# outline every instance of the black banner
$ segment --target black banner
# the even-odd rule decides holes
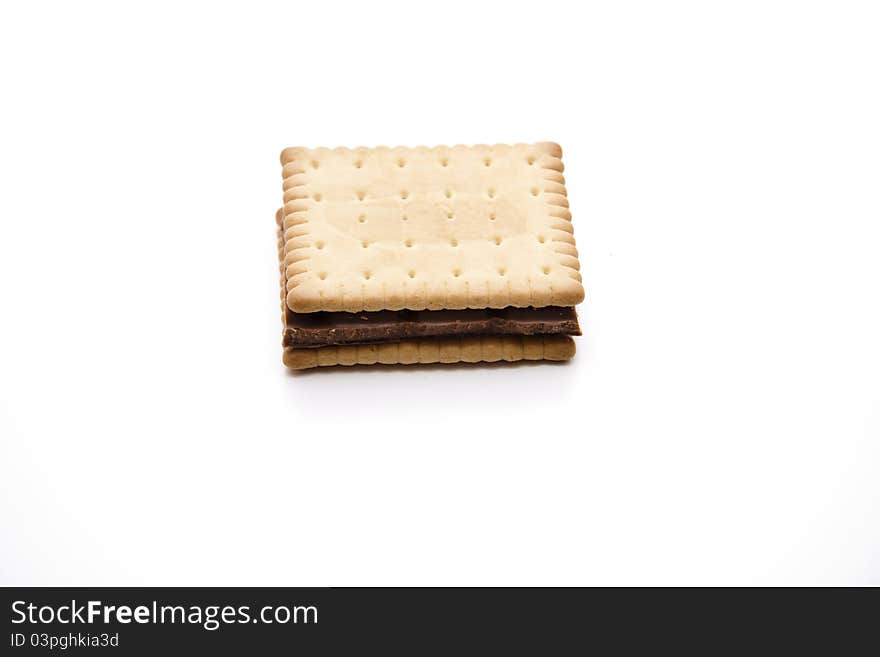
[[[1,652],[8,655],[85,653],[115,655],[200,654],[418,654],[441,650],[449,654],[494,654],[511,652],[543,655],[635,650],[649,646],[714,652],[720,648],[790,650],[795,643],[839,652],[846,646],[858,647],[863,638],[874,641],[873,631],[880,608],[877,589],[837,590],[495,589],[121,588],[2,588],[4,633]]]

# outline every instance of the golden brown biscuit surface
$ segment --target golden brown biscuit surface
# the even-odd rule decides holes
[[[536,360],[561,361],[570,359],[575,353],[574,341],[566,336],[537,337],[533,336],[478,336],[465,338],[411,340],[400,342],[366,345],[348,345],[302,349],[288,348],[284,350],[284,364],[293,369],[306,369],[325,366],[344,365],[460,363]]]
[[[534,144],[447,147],[327,149],[287,148],[282,153],[284,197],[282,251],[287,306],[295,312],[401,310],[568,306],[578,304],[584,296],[562,172],[561,149],[557,144],[546,142]]]

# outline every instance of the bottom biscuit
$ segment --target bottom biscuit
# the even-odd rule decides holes
[[[508,362],[545,360],[550,361],[564,361],[572,358],[575,352],[575,343],[569,336],[481,336],[461,338],[411,340],[391,343],[331,346],[311,348],[285,348],[283,358],[284,364],[291,369],[297,370],[340,365],[346,366],[353,365],[394,364],[468,363],[504,361]]]

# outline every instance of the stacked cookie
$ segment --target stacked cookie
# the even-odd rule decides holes
[[[334,365],[478,362],[532,360],[567,360],[575,354],[571,335],[581,334],[574,308],[584,297],[564,182],[560,147],[552,143],[513,145],[359,149],[289,148],[282,151],[284,206],[277,214],[284,323],[284,364],[295,369]]]

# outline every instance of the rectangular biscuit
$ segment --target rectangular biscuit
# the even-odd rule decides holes
[[[290,148],[282,152],[285,206],[277,213],[286,366],[296,369],[331,365],[481,362],[528,360],[566,360],[574,354],[574,343],[567,335],[581,334],[572,307],[584,297],[562,173],[561,148],[553,143],[515,145],[356,149]]]
[[[550,143],[470,147],[319,149],[289,148],[282,152],[284,201],[283,248],[287,305],[293,312],[402,310],[574,306],[584,298],[564,182],[560,146]]]
[[[333,365],[413,364],[535,361],[539,360],[562,361],[570,359],[575,353],[574,341],[568,336],[536,337],[532,336],[512,337],[483,336],[474,338],[440,339],[428,339],[364,345],[346,345],[310,348],[285,348],[284,353],[284,364],[291,369],[306,369]]]

